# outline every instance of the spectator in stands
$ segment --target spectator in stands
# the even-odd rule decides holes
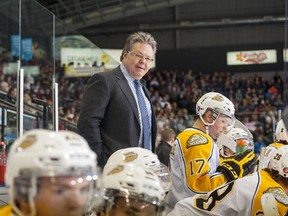
[[[266,147],[267,145],[263,140],[263,135],[261,134],[260,133],[257,137],[255,142],[254,143],[254,150],[255,154],[259,154],[258,155],[261,153],[261,149]]]
[[[0,90],[6,92],[10,91],[9,90],[9,85],[6,81],[2,81],[0,87],[1,89]]]
[[[243,96],[241,90],[242,89],[237,89],[236,93],[235,94],[235,101],[237,102],[241,102],[243,100]]]
[[[121,58],[122,64],[110,72],[98,73],[92,76],[88,82],[84,93],[83,100],[77,127],[79,133],[86,139],[93,150],[97,153],[99,165],[103,167],[111,154],[119,149],[135,146],[145,147],[149,149],[154,150],[157,130],[156,120],[152,105],[150,101],[143,77],[151,68],[153,59],[157,48],[157,43],[149,33],[141,32],[136,32],[129,36],[123,49]],[[148,113],[146,117],[141,116],[144,112],[142,108]],[[142,102],[139,98],[139,92],[142,97]],[[144,124],[145,120],[149,121]]]
[[[170,152],[175,141],[176,134],[174,130],[171,128],[164,128],[161,132],[161,138],[160,142],[156,148],[155,152],[156,152],[157,155],[159,160],[168,167],[169,165],[170,156]]]
[[[188,110],[190,121],[193,121],[194,117],[196,101],[205,93],[216,87],[220,89],[224,86],[221,93],[228,97],[234,104],[238,119],[242,122],[245,122],[244,117],[251,119],[253,113],[257,115],[261,125],[256,125],[249,123],[255,133],[255,137],[262,130],[266,142],[266,134],[270,131],[265,132],[265,117],[269,116],[269,111],[274,108],[278,110],[283,108],[283,102],[285,105],[284,82],[282,75],[271,72],[248,75],[249,73],[241,74],[236,73],[230,74],[225,72],[215,73],[214,74],[203,71],[203,72],[190,69],[186,71],[182,71],[175,69],[168,69],[163,71],[157,70],[146,74],[147,86],[153,102],[153,107],[161,109],[159,103],[165,94],[169,94],[169,101],[172,106],[171,112],[157,110],[159,118],[166,124],[161,124],[160,130],[167,126],[172,128],[177,131],[176,125],[179,123],[178,110],[184,107]],[[60,61],[56,61],[56,68],[57,80],[59,84],[59,107],[64,107],[63,114],[59,109],[59,115],[67,117],[69,104],[68,100],[72,100],[76,102],[75,107],[78,113],[80,109],[79,105],[82,101],[83,87],[86,84],[89,77],[65,78],[64,73],[65,64],[60,65]],[[35,64],[40,66],[40,74],[25,78],[25,92],[29,93],[31,98],[39,96],[39,99],[47,99],[52,98],[52,91],[48,97],[43,98],[40,89],[44,89],[48,86],[52,86],[50,76],[53,70],[50,64],[44,59],[34,59],[28,63],[33,66]],[[3,67],[6,62],[15,61],[9,58],[8,51],[0,60],[0,81],[7,82],[9,86],[16,85],[16,74],[4,74]],[[247,91],[250,96],[254,96],[252,105],[247,105],[250,97],[243,99]],[[258,103],[255,107],[255,102],[258,96]],[[239,91],[242,96],[237,95],[237,89]],[[275,93],[270,94],[271,89]],[[216,84],[211,81],[215,80]],[[273,85],[277,90],[273,89]],[[225,94],[229,91],[229,95]]]
[[[15,86],[11,86],[9,89],[7,96],[7,101],[11,103],[15,104],[17,99],[17,88]]]
[[[6,81],[2,81],[0,87],[0,99],[6,100],[7,98],[7,94],[9,90],[9,85]]]

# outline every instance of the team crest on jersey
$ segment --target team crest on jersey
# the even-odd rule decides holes
[[[280,188],[274,187],[276,188],[271,188],[267,189],[264,193],[271,193],[274,197],[275,199],[281,203],[283,203],[286,207],[288,204],[288,197],[286,193],[282,190]]]
[[[196,133],[191,136],[189,138],[187,142],[186,147],[187,149],[193,146],[206,144],[208,143],[208,139],[202,134],[200,133]]]
[[[127,163],[128,162],[130,162],[136,160],[138,158],[138,154],[136,152],[132,151],[130,152],[128,152],[123,154],[124,156],[123,161]]]

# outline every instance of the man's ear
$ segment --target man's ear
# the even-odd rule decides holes
[[[209,110],[205,112],[203,118],[205,121],[205,122],[209,123],[213,123],[214,120],[212,115],[212,111]]]
[[[125,57],[126,59],[126,57],[128,53],[127,51],[123,50],[121,56],[120,60],[122,61]]]

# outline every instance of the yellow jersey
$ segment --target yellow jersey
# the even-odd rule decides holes
[[[263,216],[264,214],[261,202],[261,198],[264,193],[271,193],[275,198],[278,209],[279,215],[283,216],[287,214],[288,210],[288,197],[284,189],[271,177],[270,173],[263,170],[260,171],[220,186],[212,191],[204,195],[199,195],[179,201],[176,205],[172,212],[169,213],[168,216],[206,216],[214,215],[223,216]]]
[[[216,171],[220,163],[219,150],[218,146],[210,136],[199,129],[193,128],[188,128],[182,132],[177,136],[176,143],[173,147],[170,153],[170,161],[172,184],[165,200],[168,212],[172,209],[179,200],[199,194],[206,193],[227,182],[226,177],[221,173]]]
[[[0,215],[3,216],[13,216],[14,215],[12,211],[12,207],[9,205],[4,206],[0,207]]]

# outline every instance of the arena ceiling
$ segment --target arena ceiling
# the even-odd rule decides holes
[[[56,15],[56,36],[81,34],[101,48],[120,48],[128,34],[135,31],[149,31],[159,42],[159,50],[190,48],[258,44],[283,44],[285,31],[287,36],[287,8],[288,0],[166,0],[36,0],[46,9]],[[41,37],[45,36],[49,37],[53,32],[54,27],[50,16],[38,7],[38,4],[30,4],[32,0],[21,0],[23,5],[22,12],[22,34],[27,32],[31,36]],[[19,31],[19,10],[17,4],[18,0],[1,0],[0,5],[0,37],[9,40],[9,35]]]
[[[56,17],[62,20],[67,30],[79,32],[84,35],[92,35],[114,34],[133,31],[138,29],[154,31],[159,31],[169,29],[173,30],[185,28],[207,28],[221,26],[261,24],[283,24],[285,19],[285,1],[281,0],[192,0],[36,0],[41,4],[56,15]]]

